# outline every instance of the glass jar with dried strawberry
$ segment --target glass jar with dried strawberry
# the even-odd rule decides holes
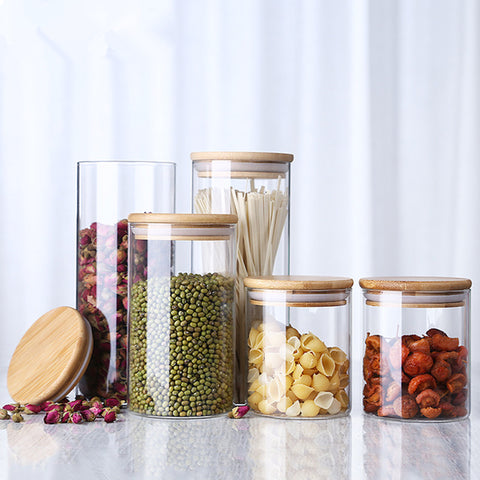
[[[97,162],[79,162],[77,166],[77,308],[92,326],[94,344],[92,357],[79,386],[81,393],[89,397],[115,397],[126,400],[128,277],[128,214],[134,211],[149,211],[173,213],[175,205],[175,163],[133,161],[101,161]],[[140,262],[145,253],[140,243],[135,254]]]
[[[470,324],[470,294],[471,280],[462,278],[426,277],[379,277],[360,279],[360,285],[363,289],[365,344],[363,363],[364,384],[363,395],[364,412],[379,416],[405,420],[444,421],[465,418],[470,412],[469,364]]]

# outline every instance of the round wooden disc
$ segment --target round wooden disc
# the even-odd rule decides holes
[[[38,404],[44,401],[57,401],[65,397],[78,383],[85,371],[92,353],[93,340],[90,326],[77,310],[69,307],[58,307],[48,312],[41,317],[27,330],[14,351],[9,367],[7,377],[7,386],[12,399],[19,403],[25,403]]]
[[[353,284],[353,279],[345,277],[321,276],[297,276],[293,275],[287,276],[279,276],[249,276],[244,279],[245,286],[249,288],[269,290],[332,290],[350,288]]]
[[[373,277],[369,278],[363,278],[359,280],[360,286],[365,289],[374,290],[403,291],[444,291],[469,289],[472,283],[470,279],[451,277]]]

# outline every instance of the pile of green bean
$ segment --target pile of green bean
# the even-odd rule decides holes
[[[132,287],[130,302],[129,353],[129,408],[135,412],[149,415],[182,417],[214,415],[228,411],[232,407],[233,384],[233,317],[234,280],[217,273],[199,274],[182,273],[168,278],[152,278],[136,282]]]

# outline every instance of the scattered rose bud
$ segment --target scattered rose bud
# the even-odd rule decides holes
[[[12,404],[7,404],[3,406],[3,409],[8,411],[15,412],[17,410],[17,406]]]
[[[52,403],[51,404],[44,408],[43,410],[46,412],[54,411],[58,411],[59,412],[64,410],[64,406],[60,404],[56,404]]]
[[[59,423],[60,419],[60,414],[58,410],[53,409],[53,410],[47,412],[47,413],[44,418],[44,423],[49,424],[54,424]]]
[[[82,423],[83,421],[83,417],[81,413],[80,412],[76,412],[71,415],[71,419],[72,423],[77,424]]]
[[[28,415],[33,414],[37,414],[42,410],[40,405],[38,405],[28,404],[24,406],[24,413]]]
[[[107,423],[111,423],[115,421],[116,419],[116,414],[114,411],[110,411],[106,413],[104,417],[104,421]]]
[[[48,411],[45,409],[54,403],[50,401],[46,401],[40,404],[41,410],[46,411]]]
[[[19,413],[14,413],[11,418],[15,423],[20,423],[24,421],[24,420],[23,416]]]
[[[68,404],[72,409],[73,412],[75,412],[79,411],[82,406],[82,401],[80,400],[77,400],[73,401],[68,403]]]
[[[98,417],[102,415],[104,409],[103,408],[93,407],[89,410],[97,417]]]
[[[85,410],[80,412],[86,422],[90,422],[95,421],[96,417],[96,416],[92,411],[88,410]]]
[[[105,400],[105,406],[110,408],[113,407],[120,406],[120,402],[118,399],[114,398],[109,398]]]
[[[234,407],[228,415],[231,418],[237,419],[241,418],[249,411],[249,407],[247,406],[240,406],[238,407]]]
[[[60,413],[59,423],[69,423],[70,419],[70,414],[69,412],[65,412],[61,414]]]
[[[5,409],[0,409],[0,420],[5,420],[10,419],[10,416],[7,410]]]

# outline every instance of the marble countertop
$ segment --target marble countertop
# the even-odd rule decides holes
[[[480,398],[474,385],[472,397],[472,416],[464,421],[408,423],[367,416],[354,407],[350,417],[326,420],[283,420],[256,416],[249,413],[244,419],[232,420],[224,416],[214,418],[174,420],[145,418],[128,413],[121,414],[117,422],[110,424],[103,423],[44,425],[43,415],[27,416],[25,423],[17,424],[10,421],[0,421],[0,480],[41,479],[96,479],[105,480],[140,479],[270,479],[274,480],[331,479],[480,479]],[[0,386],[1,398],[8,398],[5,386]]]

